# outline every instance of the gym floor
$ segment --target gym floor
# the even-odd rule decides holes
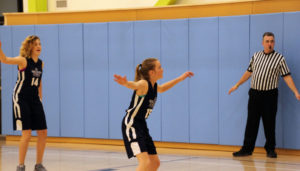
[[[159,170],[164,171],[246,171],[300,171],[300,156],[290,155],[278,155],[278,159],[267,158],[265,154],[259,153],[255,153],[250,157],[232,158],[232,152],[197,150],[175,149],[165,148],[159,148],[157,149],[161,163]],[[137,165],[137,161],[135,158],[131,159],[127,159],[123,146],[102,145],[84,144],[60,143],[48,143],[46,149],[43,163],[48,170],[49,171],[134,171]],[[0,171],[14,171],[18,163],[18,141],[8,141],[0,140]],[[29,147],[25,163],[26,167],[26,170],[33,170],[35,162],[35,143],[31,142]]]

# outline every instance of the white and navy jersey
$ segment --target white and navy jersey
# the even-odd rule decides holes
[[[33,98],[38,97],[38,88],[40,85],[42,77],[42,60],[38,59],[37,63],[36,61],[35,63],[32,58],[26,58],[27,62],[27,64],[26,68],[23,69],[18,71],[18,76],[14,91],[13,98],[15,100],[17,100],[19,96],[20,97],[27,98],[25,97]]]
[[[125,123],[126,121],[128,122],[131,120],[137,119],[140,120],[144,120],[148,118],[148,117],[151,113],[155,104],[157,97],[157,83],[154,84],[154,87],[152,87],[152,85],[150,81],[146,81],[148,82],[148,91],[146,95],[142,96],[140,96],[136,95],[136,91],[134,91],[130,105],[127,111],[126,110],[127,113],[125,117]]]
[[[122,124],[122,134],[128,157],[130,158],[142,152],[146,152],[149,154],[157,154],[156,149],[151,136],[150,136],[146,121],[146,120],[152,111],[157,99],[157,83],[155,83],[153,87],[150,81],[147,81],[148,85],[148,91],[146,95],[142,96],[138,96],[135,90],[133,94],[131,102],[129,107],[126,111],[126,114],[123,119]]]
[[[251,58],[249,66],[247,70],[252,73],[251,88],[256,90],[265,91],[274,89],[278,88],[279,76],[280,75],[283,77],[290,74],[290,71],[283,56],[283,55],[274,51],[268,54],[264,53],[264,51],[260,51],[260,52],[255,53],[253,57]]]

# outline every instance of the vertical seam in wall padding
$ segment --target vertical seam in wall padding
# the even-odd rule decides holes
[[[252,57],[251,50],[251,15],[249,15],[249,44],[248,59],[248,63],[250,61]],[[251,80],[249,81],[248,82],[249,90],[251,86]]]
[[[248,63],[249,63],[252,57],[251,50],[251,16],[253,15],[249,15],[249,34],[248,32],[249,36],[249,44],[248,59]],[[248,117],[248,105],[247,103],[246,114],[247,119]],[[249,90],[251,86],[251,81],[252,77],[249,82],[248,80],[248,82]],[[249,97],[248,94],[247,92],[246,97],[250,98]],[[245,138],[243,134],[241,135],[243,135],[243,139]],[[246,129],[246,124],[245,126],[245,131]]]
[[[10,33],[10,38],[11,42],[10,43],[11,47],[10,45],[10,56],[14,56],[11,54],[13,54],[13,50],[12,46],[13,48],[12,37],[12,26],[5,26],[3,27],[8,27],[8,29]],[[8,68],[9,72],[10,70],[9,74],[10,72],[10,79],[11,77],[10,82],[10,84],[9,85],[13,87],[13,73],[12,68],[10,65]],[[9,130],[4,134],[9,135],[13,135],[13,130],[12,132],[8,131],[11,129],[7,129]],[[9,98],[11,98],[11,102],[12,100],[12,96]],[[9,108],[10,111],[12,108]],[[2,133],[4,133],[3,131],[2,129]],[[12,110],[11,113],[13,112]],[[2,115],[3,117],[3,112]],[[12,95],[12,93],[10,94]],[[3,111],[3,108],[2,109]],[[3,125],[2,126],[3,128]]]
[[[162,97],[163,99],[162,94],[160,94],[161,99],[160,102],[161,106],[160,104],[161,111],[160,109],[161,113],[160,118],[160,128],[161,126],[160,135],[160,141],[164,140],[163,139],[163,135],[162,137],[163,129],[162,124],[163,116],[162,118],[163,114],[162,99]],[[162,61],[162,20],[159,20],[160,24],[160,61]],[[161,81],[160,82],[161,84]]]
[[[33,26],[33,35],[36,35],[36,25],[35,24],[31,26]],[[44,104],[42,104],[43,106],[44,109]],[[39,56],[39,58],[40,58],[40,57]],[[42,80],[41,79],[41,81],[42,81]],[[37,133],[36,134],[37,136]]]
[[[108,132],[107,137],[110,138],[111,138],[110,135],[110,80],[109,82],[110,78],[109,80],[110,75],[110,71],[109,58],[109,46],[110,48],[109,43],[109,24],[111,23],[107,22],[107,57],[108,61],[107,59],[108,69],[108,75],[107,80],[108,78],[107,82],[108,86],[108,98],[107,96],[108,100],[107,98],[108,102]]]
[[[131,27],[132,33],[132,43],[133,57],[133,62],[132,60],[133,64],[132,62],[134,70],[134,75],[133,73],[134,77],[133,79],[135,79],[135,58],[136,60],[135,51],[135,29],[136,21],[132,21],[131,23],[130,21],[131,25],[132,29]]]
[[[0,134],[6,135],[8,133],[4,131],[6,129],[1,129],[3,128],[4,128],[3,124],[2,123],[3,123],[3,119],[1,119],[0,120],[1,120],[1,125],[0,123],[1,127],[1,128],[0,127],[1,131]],[[3,26],[1,30],[0,28],[0,39],[1,41],[2,33],[4,30],[4,28]],[[3,66],[2,68],[3,64],[0,69],[1,69],[1,81],[3,77],[2,78],[3,72],[2,73],[3,70]],[[3,112],[3,107],[1,107],[1,113],[0,118],[1,116],[3,118],[3,114],[1,114],[5,112]],[[2,100],[3,94],[2,92],[0,97]],[[3,106],[3,102],[1,99],[1,106]],[[3,82],[0,83],[2,83],[1,86],[2,87]]]
[[[283,19],[282,28],[282,50],[283,56],[285,56],[284,37],[285,29],[284,31],[285,21],[284,19],[285,13],[282,13],[282,21]],[[282,127],[282,148],[286,147],[285,146],[284,130],[284,118],[281,119]],[[282,103],[281,112],[281,116],[284,116],[283,111],[283,107],[284,103]],[[281,102],[283,101],[282,95],[281,98],[282,99]]]
[[[251,16],[253,15],[249,15],[249,19],[248,26],[249,30],[248,34],[249,38],[249,41],[248,50],[249,48],[248,53],[248,62],[250,61],[252,57],[251,54],[252,56],[251,51]],[[248,80],[248,84],[250,90],[251,83],[251,79],[252,79],[251,77],[249,82]],[[246,107],[246,115],[247,115],[246,117],[248,118],[248,112]],[[248,94],[245,95],[248,96]],[[246,128],[246,125],[245,126]]]
[[[86,105],[85,100],[86,100],[85,95],[85,83],[86,85],[85,78],[85,58],[84,51],[85,53],[84,45],[85,41],[84,43],[84,23],[81,24],[82,32],[81,36],[82,40],[82,58],[83,56],[82,60],[83,64],[82,62],[83,70],[83,137],[85,137],[85,113],[86,115],[85,110],[85,103]]]
[[[188,137],[189,135],[188,140],[189,144],[191,141],[191,134],[190,136],[191,132],[190,134],[191,129],[190,126],[191,128],[190,121],[190,79],[188,79],[188,89],[187,87],[188,91]],[[187,45],[188,43],[188,51],[187,49],[188,53],[187,51],[188,55],[187,53],[188,59],[188,69],[190,72],[190,19],[187,19],[188,33],[188,37],[187,35],[188,40]]]
[[[248,62],[250,62],[252,56],[251,51],[251,23],[253,15],[249,15],[249,51]],[[249,84],[250,86],[250,83]]]
[[[11,35],[10,34],[11,40],[11,56],[15,56],[13,54],[13,48],[14,50],[13,45],[13,31],[12,26],[9,26],[10,30],[9,28]],[[13,88],[14,84],[14,78],[13,67],[10,67],[11,77],[11,85]],[[12,129],[12,133],[11,131],[10,135],[14,135],[14,131]],[[13,111],[10,112],[13,113]],[[11,97],[12,99],[12,96]]]
[[[13,37],[12,26],[8,26],[10,31],[11,45],[11,56],[13,56]],[[10,67],[11,71],[11,84],[13,87],[14,82],[13,84],[13,74],[12,67]]]
[[[61,58],[60,43],[61,43],[60,40],[60,31],[61,25],[57,25],[58,29],[58,35],[57,33],[58,39],[58,53],[59,51],[58,55],[59,69],[58,68],[59,72],[59,80],[58,78],[59,82],[59,136],[62,136],[62,131],[61,122],[62,124],[61,119],[62,119],[61,116],[62,115],[61,108]]]
[[[135,49],[135,31],[136,21],[131,22],[132,24],[132,38],[133,44],[132,42],[133,46],[132,48],[134,49],[132,49],[133,51],[133,68],[135,68],[135,62],[136,58]],[[134,77],[135,75],[135,69],[134,71]]]
[[[220,91],[219,88],[220,90],[220,17],[217,17],[217,19],[218,25],[217,23],[218,29],[218,34],[217,32],[218,36],[218,64],[217,69],[218,67],[218,73],[217,71],[218,75],[217,78],[218,84],[217,82],[218,87],[217,92],[218,90],[218,110],[217,108],[218,112],[218,130],[217,128],[218,132],[218,144],[220,144],[220,93],[219,95]]]
[[[249,30],[248,34],[249,38],[249,46],[248,57],[248,61],[252,60],[251,59],[251,48],[250,50],[251,46],[251,39],[250,41],[251,37],[251,15],[249,15],[249,26],[248,24]],[[250,87],[250,82],[248,83],[249,85]]]
[[[251,39],[250,41],[251,37],[251,15],[249,15],[248,30],[249,28],[248,36],[249,40],[248,49],[248,63],[251,59],[251,48],[250,50],[251,46]],[[251,81],[248,81],[249,89],[250,87],[250,85]]]

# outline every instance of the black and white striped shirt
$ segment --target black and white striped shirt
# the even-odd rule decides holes
[[[283,55],[280,54],[274,51],[268,54],[264,53],[264,51],[260,51],[260,52],[255,53],[251,59],[250,62],[249,66],[247,70],[252,73],[251,87],[252,89],[264,91],[273,89],[278,88],[279,76],[279,74],[283,77],[287,75],[290,75],[290,71],[283,56]]]

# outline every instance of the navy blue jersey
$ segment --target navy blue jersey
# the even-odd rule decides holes
[[[47,126],[44,112],[42,104],[40,100],[39,93],[38,89],[40,85],[42,76],[42,62],[39,58],[37,62],[35,62],[30,58],[26,58],[27,64],[26,68],[18,71],[18,76],[13,95],[13,113],[14,123],[13,121],[14,130],[29,130],[27,129],[36,130],[40,130],[47,129]]]
[[[136,91],[134,91],[130,105],[127,111],[127,117],[130,118],[134,119],[143,120],[147,119],[150,114],[152,111],[156,101],[157,97],[157,83],[154,84],[154,87],[152,87],[152,85],[150,81],[146,81],[148,82],[148,91],[146,95],[142,96],[140,96],[136,95]]]
[[[18,75],[17,81],[15,87],[13,97],[15,100],[19,97],[38,97],[38,87],[40,86],[42,75],[42,60],[38,59],[37,63],[36,61],[35,63],[32,58],[26,58],[27,62],[27,65],[25,69],[19,70]]]
[[[146,121],[146,120],[152,111],[156,101],[157,97],[157,83],[155,83],[153,87],[150,81],[147,81],[148,85],[148,91],[146,95],[142,96],[138,96],[135,91],[134,91],[130,105],[126,112],[126,114],[123,119],[122,124],[122,131],[124,143],[126,148],[127,154],[129,158],[137,155],[142,152],[148,152],[148,154],[157,154],[156,149],[151,136],[150,136]]]

